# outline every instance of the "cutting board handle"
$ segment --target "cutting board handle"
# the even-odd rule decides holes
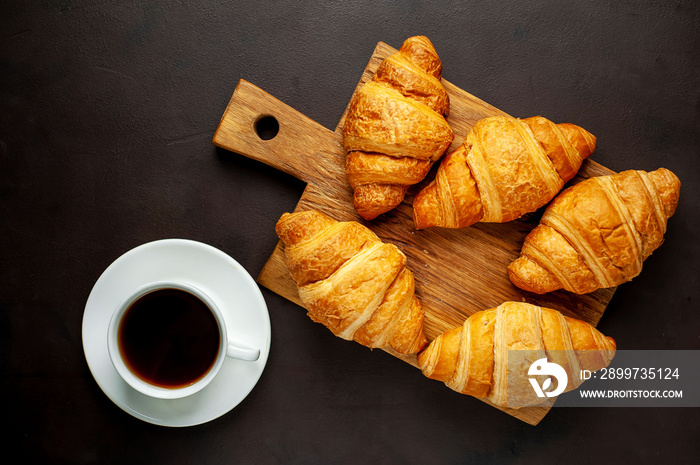
[[[213,139],[215,145],[262,162],[308,183],[313,183],[319,175],[318,166],[338,165],[338,154],[343,152],[341,139],[339,135],[322,126],[249,82],[241,78],[223,115]],[[279,129],[276,135],[266,141],[258,133],[257,125],[264,117],[272,117],[278,122]]]

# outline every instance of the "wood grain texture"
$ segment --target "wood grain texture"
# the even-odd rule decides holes
[[[408,266],[416,278],[416,294],[425,308],[425,332],[429,340],[463,322],[468,316],[477,311],[495,307],[506,301],[522,301],[559,310],[563,313],[596,325],[600,319],[615,290],[611,288],[580,296],[561,291],[542,296],[526,292],[513,286],[507,276],[507,265],[517,258],[525,236],[537,225],[543,209],[508,223],[499,224],[481,223],[459,230],[436,228],[418,231],[413,227],[412,204],[414,195],[434,178],[435,166],[422,183],[413,186],[400,206],[370,222],[360,219],[352,205],[352,191],[345,177],[345,154],[342,143],[342,130],[345,114],[332,132],[248,82],[240,80],[221,120],[213,140],[215,145],[267,164],[294,176],[308,184],[295,211],[316,209],[342,221],[354,220],[365,224],[383,240],[397,245],[408,257]],[[448,121],[455,133],[455,139],[448,152],[460,145],[475,122],[483,118],[505,113],[442,79],[450,97],[450,113]],[[279,242],[257,279],[260,284],[301,306],[296,287],[284,263],[283,247]],[[380,41],[358,83],[358,88],[369,80],[383,59],[397,50]],[[515,410],[493,406],[530,424],[536,424],[548,413],[549,407],[534,407]],[[256,134],[255,123],[264,116],[273,116],[278,120],[280,128],[277,137],[264,141]],[[587,158],[572,184],[593,176],[612,174],[610,170]],[[391,354],[416,367],[416,356],[401,356],[387,349]]]

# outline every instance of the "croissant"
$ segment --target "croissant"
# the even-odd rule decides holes
[[[680,181],[671,171],[662,168],[651,172],[629,170],[614,175],[591,178],[569,188],[560,194],[546,209],[539,225],[526,236],[520,257],[509,265],[508,272],[511,282],[523,290],[542,294],[562,288],[573,293],[582,294],[619,285],[637,276],[641,271],[643,262],[663,241],[668,219],[674,214],[679,199]]]
[[[538,209],[550,201],[577,172],[585,158],[591,155],[596,146],[596,138],[583,128],[572,124],[556,124],[541,116],[519,119],[502,116],[496,116],[479,120],[473,127],[462,146],[445,157],[439,167],[435,179],[416,196],[413,206],[415,228],[420,229],[436,226],[448,228],[463,228],[478,222],[506,222]]]
[[[347,153],[346,170],[348,181],[354,191],[354,206],[360,216],[369,221],[401,204],[408,187],[419,182],[426,176],[434,161],[439,159],[451,144],[454,134],[445,118],[449,111],[449,97],[441,82],[442,64],[430,40],[422,35],[406,39],[398,52],[388,57],[381,63],[372,79],[357,91],[350,104],[343,130],[344,147]]]
[[[496,308],[474,313],[463,324],[441,334],[418,354],[418,366],[426,377],[441,381],[457,392],[481,398],[486,398],[495,405],[514,408],[541,403],[542,399],[537,398],[528,380],[528,370],[535,361],[543,358],[562,367],[566,373],[568,382],[564,392],[574,389],[582,383],[581,370],[595,371],[608,365],[614,356],[616,345],[613,339],[602,334],[586,322],[567,317],[555,310],[520,302],[506,302]]]
[[[282,215],[276,226],[276,233],[285,245],[285,257],[287,266],[298,287],[299,295],[313,321],[323,324],[337,336],[347,340],[352,340],[371,348],[391,348],[402,354],[416,353],[428,343],[423,331],[424,312],[415,294],[414,276],[406,267],[406,257],[395,245],[383,242],[369,229],[357,222],[339,222],[315,210]]]

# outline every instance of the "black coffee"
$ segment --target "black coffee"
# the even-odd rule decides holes
[[[197,297],[185,291],[177,289],[163,289],[151,292],[137,299],[126,311],[119,326],[118,337],[119,347],[126,364],[135,375],[151,384],[167,388],[177,388],[192,384],[202,378],[212,367],[217,357],[221,342],[217,321],[208,306]]]

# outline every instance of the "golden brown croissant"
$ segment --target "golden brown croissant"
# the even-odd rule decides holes
[[[586,322],[567,317],[555,310],[520,302],[505,302],[497,308],[474,313],[462,325],[441,334],[418,354],[418,365],[426,377],[442,381],[449,387],[457,392],[487,399],[495,405],[515,408],[540,403],[528,380],[528,370],[535,361],[547,357],[547,361],[559,364],[567,374],[568,383],[564,392],[578,387],[582,381],[580,376],[581,370],[595,371],[608,365],[614,356],[616,345],[613,339],[605,336]]]
[[[282,215],[276,226],[276,233],[285,245],[286,264],[298,287],[299,295],[311,319],[328,327],[335,335],[347,340],[352,340],[371,348],[390,347],[402,354],[416,353],[427,344],[423,329],[424,311],[414,294],[415,288],[413,274],[405,267],[406,257],[395,245],[382,242],[371,230],[356,222],[339,222],[315,210]]]
[[[372,79],[358,90],[350,104],[343,130],[344,146],[347,153],[346,168],[349,183],[354,190],[354,207],[364,219],[371,220],[400,204],[409,186],[421,181],[427,174],[433,162],[440,158],[453,141],[454,134],[445,119],[449,111],[449,97],[441,82],[442,64],[432,44],[426,36],[416,36],[406,40],[398,52],[388,57],[381,63]]]
[[[661,168],[652,172],[629,170],[614,175],[591,178],[573,186],[561,193],[546,209],[539,225],[525,238],[520,257],[508,266],[508,273],[511,281],[520,288],[537,293],[545,293],[562,288],[578,294],[593,292],[598,289],[616,286],[632,279],[641,272],[643,262],[663,241],[668,219],[675,211],[679,199],[680,181],[671,171]]]
[[[444,158],[438,169],[436,178],[417,195],[413,203],[415,228],[420,229],[435,226],[450,228],[464,228],[479,221],[488,222],[506,222],[538,209],[551,200],[579,169],[584,159],[595,150],[596,138],[584,129],[569,123],[556,124],[540,116],[523,119],[495,116],[478,121],[467,136],[464,144]]]

